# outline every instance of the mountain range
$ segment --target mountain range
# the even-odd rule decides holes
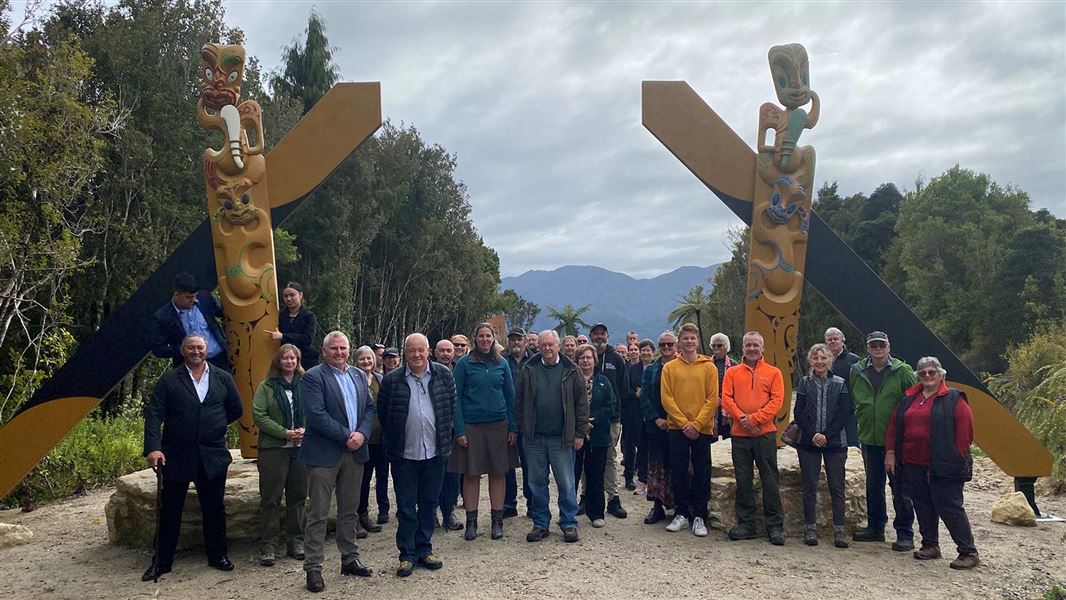
[[[501,289],[512,289],[542,309],[534,324],[534,330],[539,331],[553,327],[558,323],[547,316],[550,306],[560,310],[568,303],[576,308],[591,305],[581,318],[590,325],[601,321],[608,326],[612,342],[624,341],[626,332],[635,331],[643,338],[654,339],[669,326],[667,316],[679,303],[679,298],[696,285],[703,285],[709,290],[712,286],[709,282],[719,265],[703,267],[685,266],[653,278],[639,279],[599,267],[570,265],[548,271],[532,270],[515,277],[502,278]]]

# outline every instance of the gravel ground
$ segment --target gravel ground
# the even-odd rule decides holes
[[[975,481],[966,487],[966,501],[983,564],[974,572],[957,572],[947,568],[951,543],[945,529],[940,532],[946,559],[919,563],[907,553],[893,553],[887,544],[856,544],[844,551],[825,543],[811,549],[793,538],[783,547],[773,547],[764,540],[729,542],[720,530],[703,539],[641,523],[650,505],[640,496],[626,494],[622,499],[631,516],[624,521],[608,517],[607,527],[595,530],[581,517],[581,542],[565,545],[558,530],[537,545],[524,542],[531,521],[522,517],[506,520],[504,540],[488,539],[487,497],[482,498],[482,537],[465,543],[460,532],[437,532],[433,542],[446,567],[435,573],[418,568],[410,579],[396,579],[395,520],[361,543],[362,559],[377,572],[371,579],[340,577],[339,556],[331,537],[327,544],[326,591],[316,597],[336,598],[367,594],[380,598],[679,598],[906,598],[910,599],[1041,598],[1056,582],[1066,586],[1066,523],[1041,524],[1035,528],[1013,528],[990,522],[991,504],[1012,490],[1011,480],[985,458],[975,458]],[[253,599],[312,596],[305,589],[301,563],[285,558],[272,568],[259,567],[254,543],[232,544],[229,555],[238,567],[227,574],[208,568],[201,552],[180,553],[174,571],[157,584],[140,582],[139,576],[152,560],[149,552],[109,545],[103,508],[112,490],[107,487],[23,514],[17,511],[0,511],[0,522],[24,524],[36,534],[30,544],[0,550],[0,598],[171,598],[197,600],[208,598]],[[1066,496],[1039,496],[1043,511],[1066,517]]]

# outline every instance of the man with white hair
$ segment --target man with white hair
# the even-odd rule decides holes
[[[327,518],[334,491],[337,499],[337,544],[341,554],[341,574],[370,577],[373,571],[360,561],[357,540],[357,515],[364,464],[369,460],[368,440],[373,430],[376,407],[370,396],[368,379],[364,372],[347,364],[350,350],[347,336],[341,331],[331,331],[325,338],[322,345],[324,361],[306,372],[301,379],[301,393],[306,419],[305,433],[298,458],[308,469],[308,505],[306,514],[304,567],[307,589],[312,592],[320,592],[326,588],[321,573],[324,551]]]
[[[398,526],[396,538],[399,555],[398,577],[410,576],[416,564],[431,570],[441,569],[443,561],[434,554],[431,540],[443,477],[452,447],[453,433],[453,419],[456,397],[455,383],[450,370],[442,364],[429,361],[429,341],[422,333],[411,333],[404,340],[405,365],[388,373],[381,382],[378,398],[378,412],[383,431],[386,454],[392,467]]]
[[[851,366],[860,360],[859,356],[849,351],[845,344],[845,337],[842,331],[836,327],[830,327],[825,331],[824,338],[825,344],[833,355],[833,362],[830,370],[833,375],[841,377],[845,381],[846,390],[850,397],[850,376]],[[845,425],[848,446],[859,447],[857,432],[856,418],[853,412]]]
[[[525,473],[531,480],[533,528],[527,536],[527,542],[537,542],[547,537],[551,515],[549,507],[548,469],[553,473],[558,490],[559,524],[566,542],[578,542],[575,472],[575,452],[582,447],[589,420],[589,403],[583,378],[576,366],[559,352],[560,340],[555,330],[546,330],[539,335],[539,351],[521,369],[516,387],[515,416],[525,444]]]

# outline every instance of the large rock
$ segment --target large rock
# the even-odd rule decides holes
[[[729,439],[712,444],[712,479],[708,518],[709,526],[726,531],[735,525],[735,499],[736,485]],[[779,485],[784,514],[785,533],[791,536],[801,536],[804,530],[802,487],[797,451],[789,446],[778,450]],[[865,478],[861,453],[857,448],[850,448],[845,469],[845,521],[848,532],[865,524],[866,514]],[[832,517],[830,496],[827,489],[824,468],[819,479],[817,522],[820,533],[828,537],[832,532]],[[757,526],[760,534],[766,533],[762,513],[761,483],[756,469],[755,484]]]
[[[28,543],[32,539],[33,535],[32,531],[22,525],[14,524],[0,523],[0,548],[5,548]]]
[[[132,547],[152,548],[155,529],[155,508],[156,476],[150,468],[121,477],[116,480],[116,489],[105,507],[110,543]],[[258,540],[258,514],[260,498],[258,483],[258,473],[255,461],[242,459],[238,451],[232,450],[233,462],[229,467],[225,493],[225,503],[227,527],[227,540]],[[190,486],[188,496],[185,503],[178,549],[184,549],[202,545],[202,519],[194,484]],[[331,517],[330,528],[334,525],[335,518]],[[335,515],[335,509],[331,509],[331,515]]]
[[[1036,516],[1023,493],[1019,491],[1010,494],[996,502],[991,510],[991,521],[998,523],[1017,526],[1037,526]]]

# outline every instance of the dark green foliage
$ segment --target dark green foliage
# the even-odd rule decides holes
[[[512,289],[506,289],[500,294],[498,311],[505,315],[508,328],[520,327],[526,330],[530,329],[541,311],[540,307],[522,296]]]
[[[547,316],[558,321],[554,327],[555,331],[561,336],[565,336],[570,335],[577,336],[580,329],[590,329],[592,325],[584,321],[582,317],[591,307],[591,305],[586,305],[579,307],[575,307],[567,303],[562,309],[557,309],[553,307],[549,306]]]

